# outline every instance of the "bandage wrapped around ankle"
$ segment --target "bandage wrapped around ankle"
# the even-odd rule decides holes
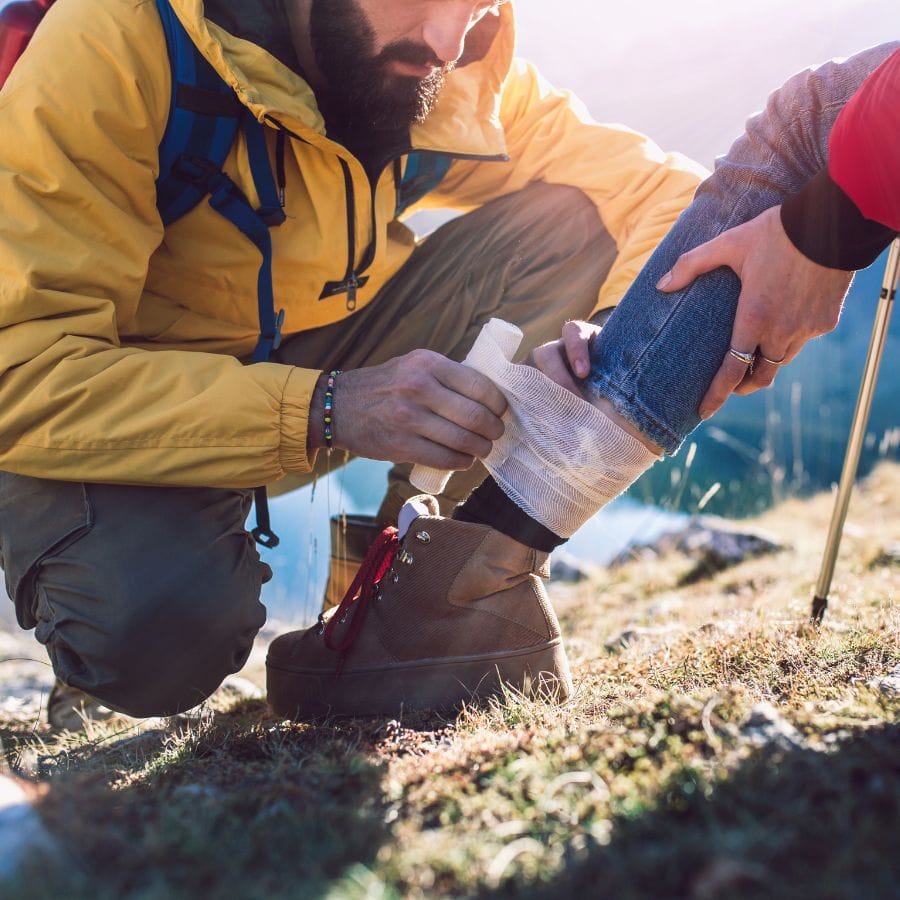
[[[620,494],[659,457],[589,403],[559,385],[532,366],[511,362],[524,335],[516,326],[494,318],[484,326],[464,363],[490,378],[505,395],[509,405],[504,417],[505,431],[483,463],[506,495],[530,516],[560,537],[569,538],[607,502]],[[451,473],[416,466],[410,479],[416,488],[434,494],[441,493]]]

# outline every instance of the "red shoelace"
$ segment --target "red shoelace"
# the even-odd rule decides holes
[[[328,622],[324,632],[324,641],[328,648],[342,654],[341,668],[343,661],[343,656],[353,644],[363,624],[370,601],[375,594],[378,584],[389,570],[400,546],[397,528],[386,527],[371,546],[344,598]],[[338,626],[351,610],[353,617],[347,630],[339,642],[334,640],[334,634]]]

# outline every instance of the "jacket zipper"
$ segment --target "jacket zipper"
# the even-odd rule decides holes
[[[344,181],[346,210],[348,253],[348,259],[346,271],[343,279],[338,282],[328,282],[324,287],[319,299],[326,299],[346,292],[346,307],[348,311],[355,311],[357,304],[357,292],[369,279],[365,277],[360,278],[361,272],[355,271],[356,249],[355,222],[355,190],[349,163],[339,156]]]
[[[376,201],[378,185],[386,169],[392,165],[397,165],[402,157],[414,151],[411,146],[405,146],[388,154],[374,178],[370,183],[371,191],[371,240],[363,256],[359,268],[354,270],[352,261],[345,279],[348,287],[348,310],[356,309],[356,290],[368,281],[368,276],[363,275],[373,264],[377,251],[377,228]],[[436,151],[429,151],[455,159],[491,161],[508,161],[508,156],[484,156]],[[355,217],[355,202],[349,204],[348,225]],[[352,197],[353,193],[352,177],[349,179],[348,195]],[[341,159],[342,164],[345,168],[345,180],[349,175],[349,166]],[[355,243],[352,247],[350,259],[354,260]],[[394,189],[399,189],[399,180]],[[356,230],[350,225],[351,231]]]
[[[355,222],[356,218],[355,189],[349,163],[342,157],[338,157],[344,179],[348,246],[348,261],[343,280],[326,282],[319,297],[320,301],[346,292],[346,309],[351,312],[357,308],[357,292],[370,280],[365,273],[373,264],[377,250],[377,227],[376,204],[377,188],[387,166],[398,163],[404,155],[414,152],[414,147],[405,146],[389,154],[371,182],[371,240],[357,269],[355,264],[356,256]],[[486,156],[474,154],[463,154],[441,151],[428,151],[436,154],[460,160],[508,162],[509,157],[505,155]],[[287,128],[271,116],[266,114],[266,119],[277,129],[304,143],[310,143],[306,139]],[[400,189],[397,183],[394,189]]]

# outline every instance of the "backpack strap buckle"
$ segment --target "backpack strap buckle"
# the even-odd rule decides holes
[[[221,174],[221,170],[210,160],[200,157],[187,154],[181,154],[176,161],[172,168],[172,172],[183,181],[198,188],[206,188],[214,175]]]

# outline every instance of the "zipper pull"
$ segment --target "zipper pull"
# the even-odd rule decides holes
[[[346,307],[348,311],[355,311],[357,304],[357,290],[360,285],[355,272],[352,271],[347,281],[347,294]]]

